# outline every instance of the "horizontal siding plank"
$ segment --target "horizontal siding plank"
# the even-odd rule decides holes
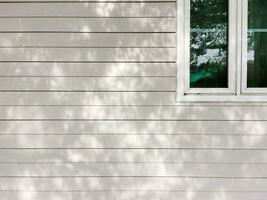
[[[29,188],[34,188],[31,190],[48,190],[52,191],[65,190],[148,190],[159,191],[163,190],[172,191],[170,190],[179,191],[219,191],[262,191],[266,192],[267,188],[267,179],[234,179],[212,178],[214,179],[206,178],[181,178],[175,177],[171,178],[161,177],[112,177],[108,178],[108,177],[101,178],[97,177],[81,178],[63,178],[20,178],[1,178],[0,185],[2,190],[29,190]]]
[[[110,163],[83,163],[43,164],[37,163],[39,164],[0,164],[0,177],[35,176],[48,177],[69,176],[73,177],[77,176],[81,177],[88,176],[137,176],[168,176],[166,177],[175,176],[186,176],[193,177],[191,176],[204,177],[267,177],[267,172],[266,170],[267,164],[238,164],[234,165],[228,164],[208,164],[168,163],[116,163],[118,164]]]
[[[74,163],[94,163],[92,162],[109,164],[116,163],[191,163],[218,164],[222,164],[226,163],[235,165],[236,164],[267,164],[267,150],[233,150],[199,149],[190,150],[190,149],[182,150],[184,149],[0,149],[0,163],[37,163],[54,163],[61,164],[65,163],[66,165]]]
[[[10,106],[0,107],[0,120],[58,120],[112,120],[116,120],[121,121],[126,120],[133,121],[137,120],[142,121],[167,121],[200,120],[210,121],[221,120],[250,120],[254,121],[261,120],[267,120],[267,111],[266,106],[201,106],[164,106],[160,107],[154,106],[115,106],[78,106],[74,107],[64,106],[49,106],[45,107],[33,106],[26,106],[16,107]],[[130,90],[133,89],[150,89],[154,88],[160,90],[175,89],[175,80],[163,78],[145,79],[146,81],[142,82],[143,79],[129,79],[126,78],[119,81],[119,79],[107,79],[96,79],[102,81],[101,84],[105,81],[105,89],[113,88]],[[29,79],[18,81],[14,84],[11,79],[6,79],[7,81],[1,82],[1,88],[5,89],[13,87],[19,89],[25,89],[25,83]],[[77,81],[72,83],[80,87],[85,82],[87,87],[92,87],[93,84],[96,89],[100,82],[86,82],[87,79],[81,79],[82,83]],[[62,79],[62,87],[70,88],[69,82],[64,81],[67,79]],[[51,90],[54,86],[55,82],[52,81],[49,85]],[[104,89],[103,85],[98,88],[100,89]],[[28,83],[28,89],[31,89]],[[151,81],[155,79],[155,83]],[[37,81],[41,79],[40,78],[35,80]]]
[[[133,32],[175,32],[176,23],[176,18],[85,18],[23,18],[0,18],[0,32],[82,32]]]
[[[169,17],[175,17],[175,3],[170,3],[166,2],[167,3],[115,3],[117,4],[111,3],[73,3],[21,3],[17,4],[11,3],[0,4],[0,17],[48,17],[52,16],[57,17]]]
[[[3,200],[21,200],[21,197],[27,197],[27,200],[36,200],[34,199],[43,200],[55,200],[53,199],[62,200],[71,200],[76,199],[83,200],[87,200],[88,198],[96,200],[101,200],[105,199],[114,200],[144,199],[149,200],[159,200],[163,199],[174,200],[180,199],[187,200],[195,200],[193,199],[202,200],[226,200],[252,200],[250,199],[265,200],[266,198],[266,192],[229,192],[201,192],[189,191],[191,192],[181,191],[172,192],[164,191],[114,191],[110,192],[104,191],[92,191],[60,192],[62,191],[54,192],[46,192],[24,191],[14,191],[12,192],[4,191],[0,193]]]
[[[0,77],[0,90],[3,91],[175,91],[175,87],[176,82],[174,77],[123,77]]]
[[[44,33],[0,33],[0,47],[77,47],[140,47],[175,47],[175,33],[107,33]]]
[[[190,121],[192,120],[184,121],[136,121],[132,120],[126,121],[105,121],[104,119],[97,121],[24,121],[0,121],[0,134],[43,134],[41,135],[50,134],[123,134],[129,134],[136,135],[140,134],[157,135],[179,134],[184,135],[201,134],[212,135],[221,134],[232,135],[236,134],[245,135],[253,134],[266,135],[267,129],[267,121]],[[22,111],[16,110],[16,107],[0,107],[2,115],[12,119],[14,115],[20,115]],[[98,113],[102,115],[100,111],[102,106],[101,105],[98,110],[83,109],[85,110],[78,113]],[[62,108],[70,113],[73,108],[72,106]],[[111,106],[115,114],[117,111],[117,106]],[[37,110],[36,110],[31,113],[43,113]],[[111,108],[106,112],[112,112]],[[23,108],[27,110],[28,106]],[[103,116],[109,116],[104,113]],[[46,106],[42,109],[46,110]],[[132,113],[136,112],[134,109]],[[53,110],[52,106],[51,110]],[[56,112],[55,108],[54,112]]]
[[[57,76],[104,76],[166,76],[175,76],[176,70],[176,64],[170,63],[39,63],[19,63],[21,62],[13,63],[0,63],[0,76],[52,76],[50,77]]]
[[[171,148],[192,149],[196,148],[243,149],[267,149],[267,135],[238,135],[234,136],[222,135],[150,135],[78,135],[19,135],[0,135],[0,148]]]
[[[63,62],[175,62],[175,48],[111,48],[54,48],[0,48],[0,61],[11,62],[17,62],[21,61],[26,62]]]
[[[72,106],[77,105],[172,105],[175,99],[175,92],[0,92],[0,105],[55,105],[68,105]]]

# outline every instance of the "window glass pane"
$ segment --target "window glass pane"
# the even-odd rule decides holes
[[[267,87],[267,0],[249,0],[248,9],[248,47],[247,64],[248,68],[247,86],[250,87]]]
[[[228,0],[190,0],[191,4],[190,25],[190,86],[192,88],[228,88]]]

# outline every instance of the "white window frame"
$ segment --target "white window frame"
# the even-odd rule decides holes
[[[267,102],[267,88],[247,88],[247,27],[248,0],[229,0],[229,16],[228,61],[228,88],[190,88],[190,0],[177,0],[177,75],[177,101],[180,102]]]

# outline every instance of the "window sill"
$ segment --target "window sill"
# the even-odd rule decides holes
[[[261,104],[259,105],[266,104],[267,106],[267,95],[222,95],[224,94],[218,95],[198,95],[196,94],[192,95],[188,94],[190,95],[185,95],[183,96],[177,95],[176,102],[178,104],[184,104],[182,105],[189,104],[202,104],[200,105],[206,104],[211,105],[209,104],[224,105],[237,105],[246,104],[244,105]]]

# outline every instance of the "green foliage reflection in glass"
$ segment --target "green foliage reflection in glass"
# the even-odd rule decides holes
[[[190,88],[227,88],[228,86],[228,23],[228,0],[191,0],[190,11],[190,59]]]
[[[247,80],[248,87],[267,87],[267,0],[249,0],[248,9],[248,54],[247,58],[248,74],[248,82]]]

